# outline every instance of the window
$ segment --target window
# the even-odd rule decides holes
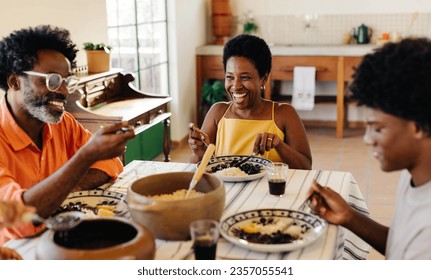
[[[161,95],[169,95],[168,80],[168,65],[167,20],[166,0],[106,0],[107,12],[109,44],[113,47],[112,54],[112,67],[122,68],[126,71],[135,74],[135,84],[141,91]]]

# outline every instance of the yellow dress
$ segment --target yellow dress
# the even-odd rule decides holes
[[[267,120],[259,120],[237,119],[226,118],[225,116],[232,103],[230,105],[219,122],[217,129],[216,145],[215,156],[232,155],[249,155],[252,153],[257,134],[265,132],[275,134],[284,142],[284,133],[277,126],[274,120],[274,102],[273,102],[271,119]],[[264,153],[263,157],[275,162],[281,162],[282,160],[275,149],[271,149],[270,151]]]

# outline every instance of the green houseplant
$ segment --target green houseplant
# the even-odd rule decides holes
[[[208,111],[212,105],[218,102],[228,100],[223,83],[219,80],[215,80],[212,84],[208,82],[205,83],[202,88],[201,103],[201,110],[202,116],[205,116]]]
[[[110,55],[112,47],[106,44],[102,43],[95,44],[90,42],[86,42],[82,44],[87,56],[87,64],[89,73],[96,73],[105,72],[110,70]]]
[[[243,22],[243,33],[252,34],[256,33],[258,29],[258,27],[256,23],[253,15],[251,11],[248,11],[246,15],[245,14],[245,19]]]
[[[82,44],[84,45],[83,46],[84,50],[104,50],[106,52],[111,53],[109,52],[113,49],[112,48],[111,46],[104,43],[100,43],[96,44],[90,42],[86,42]]]

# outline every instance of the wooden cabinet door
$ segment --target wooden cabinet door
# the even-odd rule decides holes
[[[305,66],[316,67],[316,80],[323,81],[337,81],[337,65],[338,57],[309,56],[274,56],[272,62],[273,60],[273,65],[271,73],[271,79],[276,80],[293,80],[293,72],[295,66]]]
[[[224,79],[224,71],[222,61],[222,57],[220,56],[204,56],[203,55],[201,64],[202,70],[202,75],[207,79]]]
[[[344,81],[348,82],[351,81],[352,77],[352,76],[354,73],[354,67],[358,66],[362,60],[364,58],[362,57],[344,57]]]

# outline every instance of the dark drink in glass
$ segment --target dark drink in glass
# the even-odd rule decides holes
[[[216,256],[216,251],[217,243],[212,240],[209,238],[201,237],[203,238],[199,238],[194,241],[194,247],[195,259],[198,260],[215,260]]]
[[[280,196],[284,194],[285,193],[286,181],[282,179],[273,179],[269,180],[269,191],[271,195],[276,195]]]

